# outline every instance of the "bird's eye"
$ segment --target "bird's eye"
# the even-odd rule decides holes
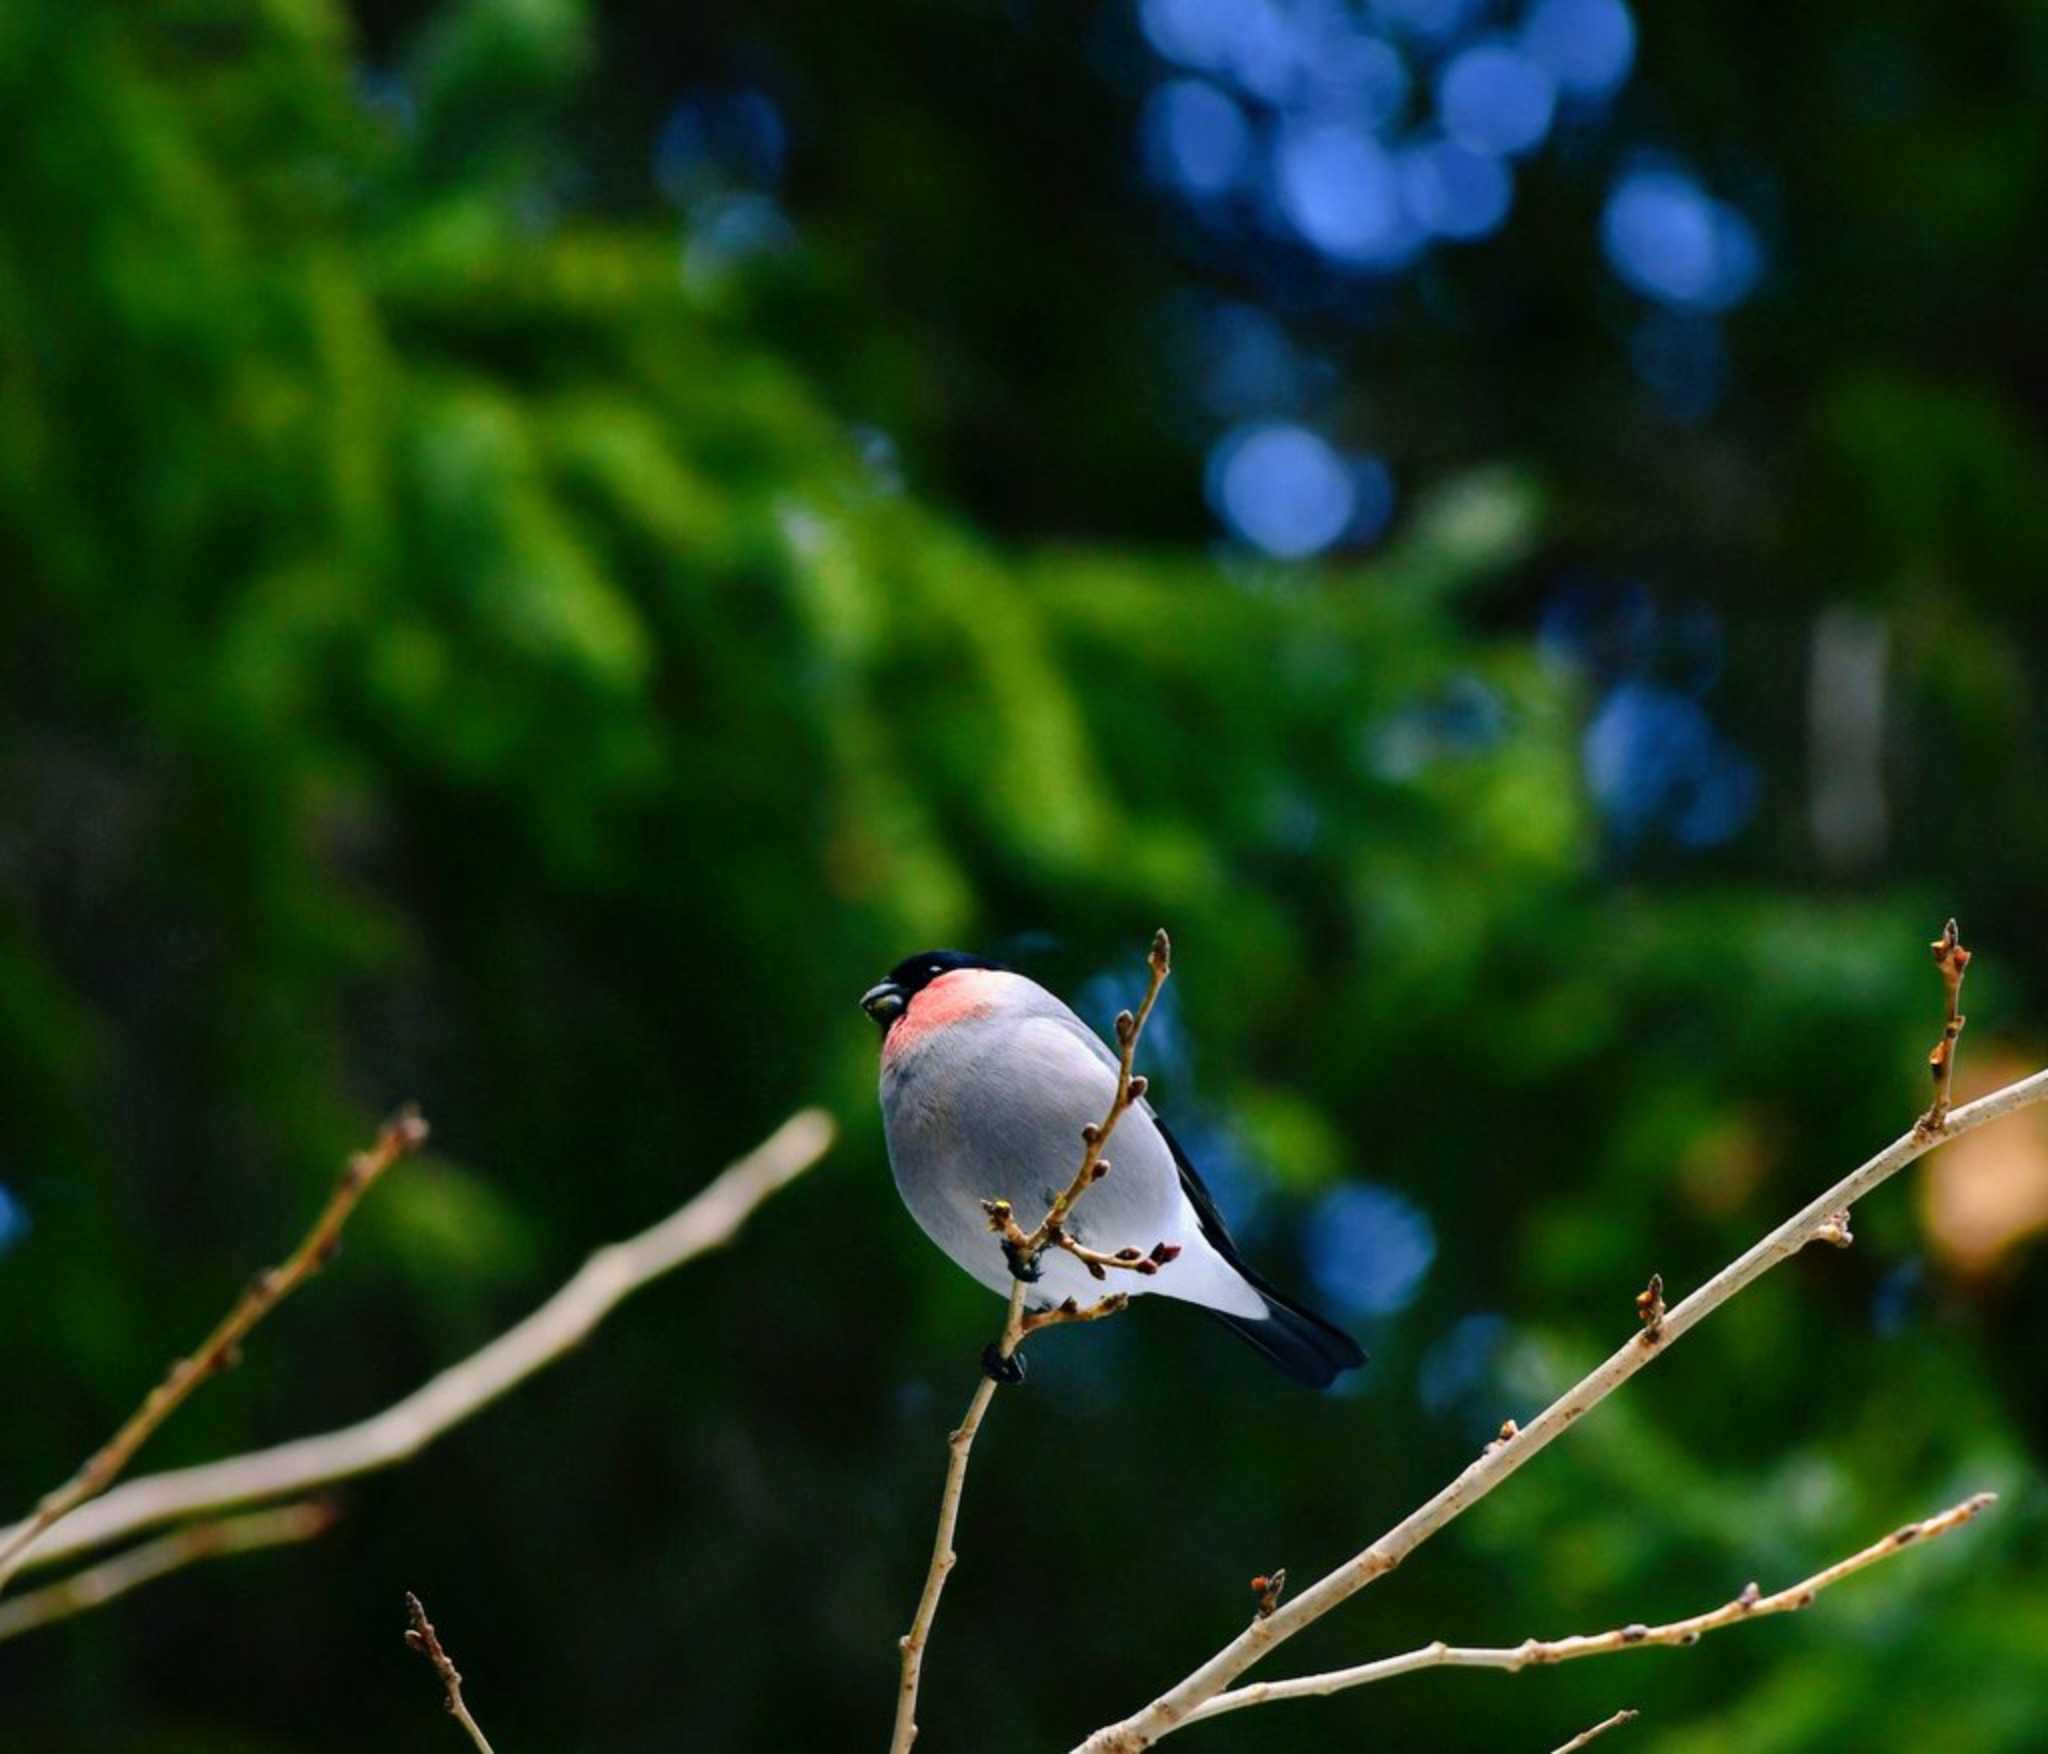
[[[935,964],[929,966],[927,972],[929,977],[936,978],[942,973],[942,969],[940,965]]]

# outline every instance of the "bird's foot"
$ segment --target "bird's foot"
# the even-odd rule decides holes
[[[1028,1284],[1038,1282],[1042,1276],[1043,1268],[1038,1254],[1027,1250],[1019,1243],[1006,1237],[1002,1243],[1003,1252],[1013,1277]]]
[[[1003,1354],[999,1341],[991,1341],[984,1347],[980,1361],[982,1371],[987,1378],[998,1385],[1011,1386],[1020,1384],[1026,1379],[1025,1363],[1021,1356]]]

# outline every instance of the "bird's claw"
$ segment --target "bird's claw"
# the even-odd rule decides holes
[[[1020,1355],[1004,1355],[998,1341],[990,1341],[983,1350],[980,1361],[983,1374],[998,1385],[1009,1386],[1020,1384],[1025,1380],[1025,1363]]]
[[[1042,1276],[1042,1265],[1037,1255],[1028,1255],[1015,1243],[1005,1238],[1002,1246],[1012,1277],[1026,1283],[1037,1283]]]

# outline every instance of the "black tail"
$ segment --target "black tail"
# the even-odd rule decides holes
[[[1208,1311],[1292,1379],[1314,1389],[1327,1389],[1340,1372],[1364,1365],[1368,1356],[1349,1335],[1261,1282],[1256,1285],[1268,1305],[1264,1318],[1249,1318],[1214,1310]]]
[[[1148,1105],[1147,1110],[1178,1166],[1182,1189],[1196,1212],[1204,1237],[1261,1297],[1266,1305],[1264,1317],[1250,1318],[1208,1310],[1290,1378],[1312,1388],[1327,1389],[1340,1372],[1364,1365],[1368,1356],[1350,1336],[1278,1291],[1244,1261],[1231,1239],[1213,1199],[1179,1141]]]

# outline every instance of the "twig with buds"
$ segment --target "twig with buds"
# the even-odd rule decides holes
[[[1922,1129],[1938,1133],[1945,1127],[1950,1109],[1952,1075],[1956,1046],[1966,1021],[1959,1009],[1960,990],[1972,954],[1961,944],[1957,920],[1948,919],[1942,935],[1929,946],[1945,985],[1947,1009],[1943,1035],[1929,1055],[1929,1066],[1934,1088],[1932,1104],[1919,1123]]]
[[[491,1746],[465,1704],[462,1689],[462,1677],[442,1645],[434,1627],[417,1595],[409,1591],[404,1594],[410,1626],[404,1635],[407,1645],[430,1662],[444,1686],[446,1708],[467,1733],[479,1754],[492,1754]]]
[[[1846,1233],[1846,1214],[1859,1200],[1940,1143],[2048,1099],[2048,1071],[2041,1071],[1955,1110],[1944,1110],[1938,1126],[1923,1116],[1907,1133],[1821,1193],[1683,1300],[1663,1312],[1653,1334],[1647,1322],[1616,1351],[1506,1440],[1491,1444],[1450,1483],[1371,1544],[1244,1631],[1147,1706],[1087,1737],[1074,1754],[1137,1754],[1189,1722],[1227,1707],[1217,1704],[1230,1684],[1287,1639],[1401,1564],[1419,1546],[1490,1493],[1647,1364],[1660,1357],[1715,1310],[1827,1231]],[[1956,1002],[1966,956],[1955,933],[1946,931],[1936,947],[1949,998],[1950,1025],[1943,1035],[1950,1059],[1960,1023]],[[1389,1660],[1406,1668],[1445,1663],[1452,1658],[1424,1653]]]
[[[342,1228],[371,1187],[399,1160],[423,1146],[429,1129],[414,1107],[407,1106],[385,1123],[372,1147],[350,1157],[329,1200],[302,1241],[283,1264],[258,1274],[226,1315],[193,1353],[179,1360],[118,1431],[69,1480],[43,1497],[29,1517],[0,1535],[0,1590],[21,1566],[31,1548],[55,1523],[111,1485],[135,1454],[204,1380],[238,1362],[240,1344],[257,1324],[328,1261],[338,1249]]]
[[[1140,1037],[1171,970],[1171,944],[1164,928],[1156,931],[1148,952],[1149,983],[1137,1012],[1120,1011],[1114,1021],[1119,1050],[1118,1076],[1112,1101],[1102,1121],[1082,1128],[1083,1153],[1075,1176],[1068,1188],[1058,1195],[1038,1227],[1016,1243],[1017,1254],[1028,1267],[1061,1229],[1067,1216],[1092,1183],[1108,1173],[1110,1165],[1102,1153],[1122,1116],[1147,1093],[1147,1078],[1133,1072],[1133,1060]]]
[[[1995,1501],[1995,1493],[1980,1493],[1932,1517],[1901,1527],[1867,1547],[1772,1595],[1763,1595],[1754,1582],[1719,1608],[1663,1625],[1629,1624],[1606,1632],[1547,1641],[1530,1639],[1512,1647],[1455,1647],[1439,1641],[1404,1654],[1347,1669],[1275,1682],[1255,1683],[1217,1695],[1186,1717],[1190,1723],[1248,1707],[1303,1697],[1324,1696],[1431,1667],[1495,1668],[1509,1672],[1641,1648],[1691,1646],[1707,1634],[1741,1622],[1810,1608],[1820,1592],[1852,1574],[1964,1525]]]

